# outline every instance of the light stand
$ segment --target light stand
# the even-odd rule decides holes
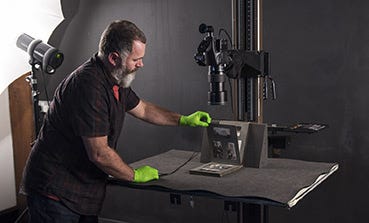
[[[36,70],[40,70],[49,74],[53,74],[58,67],[62,64],[64,57],[62,53],[57,49],[49,45],[44,43],[40,40],[34,38],[26,34],[23,34],[18,37],[16,44],[19,48],[27,52],[30,57],[29,62],[32,68],[31,73],[26,79],[29,83],[31,87],[32,94],[33,108],[34,114],[35,134],[38,135],[41,127],[40,113],[39,102],[39,95],[40,93],[37,88],[38,81],[36,75]]]
[[[40,40],[35,39],[27,34],[21,34],[18,38],[16,43],[17,47],[27,52],[30,58],[29,63],[31,66],[31,73],[26,77],[26,81],[30,84],[32,97],[35,131],[36,138],[41,128],[40,110],[39,103],[39,98],[38,83],[36,75],[36,70],[41,70],[42,74],[45,72],[49,74],[53,74],[58,67],[62,64],[64,57],[60,51],[53,47],[49,45],[44,43]],[[14,222],[17,223],[21,221],[23,217],[27,212],[29,208],[26,208]]]
[[[26,80],[30,85],[31,89],[31,93],[33,105],[35,130],[36,137],[39,132],[41,127],[40,115],[39,100],[39,96],[40,92],[38,91],[37,84],[37,78],[35,72],[37,70],[36,66],[38,66],[38,65],[32,62],[31,63],[32,59],[31,58],[30,62],[32,69],[30,75],[29,74],[26,78]]]

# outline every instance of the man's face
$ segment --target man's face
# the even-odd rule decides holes
[[[125,88],[129,87],[134,79],[136,74],[136,71],[140,68],[144,66],[143,62],[143,58],[145,53],[145,44],[140,41],[134,41],[132,45],[132,52],[125,57],[121,55],[122,61],[121,66],[114,71],[113,70],[112,74],[118,81],[119,85]]]

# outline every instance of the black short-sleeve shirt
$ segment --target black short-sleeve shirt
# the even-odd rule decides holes
[[[83,144],[81,136],[108,136],[108,145],[112,148],[116,148],[117,141],[121,131],[126,112],[134,108],[139,102],[139,98],[131,88],[119,88],[112,77],[106,70],[101,60],[95,55],[62,81],[56,91],[36,142],[31,151],[24,173],[22,191],[26,193],[36,192],[55,195],[66,205],[80,214],[95,215],[100,211],[105,194],[106,181],[107,175],[90,161]]]

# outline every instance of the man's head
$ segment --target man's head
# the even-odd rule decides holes
[[[140,68],[143,67],[143,57],[145,53],[146,39],[144,34],[136,25],[131,22],[123,20],[119,20],[113,22],[106,28],[101,37],[99,45],[99,57],[103,59],[105,64],[107,64],[112,75],[122,87],[129,87],[135,76],[135,72]]]

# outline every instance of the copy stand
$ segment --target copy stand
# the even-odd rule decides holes
[[[219,120],[214,121],[214,123],[226,125],[232,125],[236,126],[239,130],[237,136],[239,140],[242,140],[242,143],[239,148],[241,155],[242,153],[243,166],[248,167],[259,168],[265,165],[268,154],[267,153],[268,142],[267,129],[267,125],[258,123],[237,121]],[[209,145],[208,134],[207,135],[208,128],[205,128],[204,130],[201,151],[201,157],[200,161],[203,163],[211,162],[211,150]]]

